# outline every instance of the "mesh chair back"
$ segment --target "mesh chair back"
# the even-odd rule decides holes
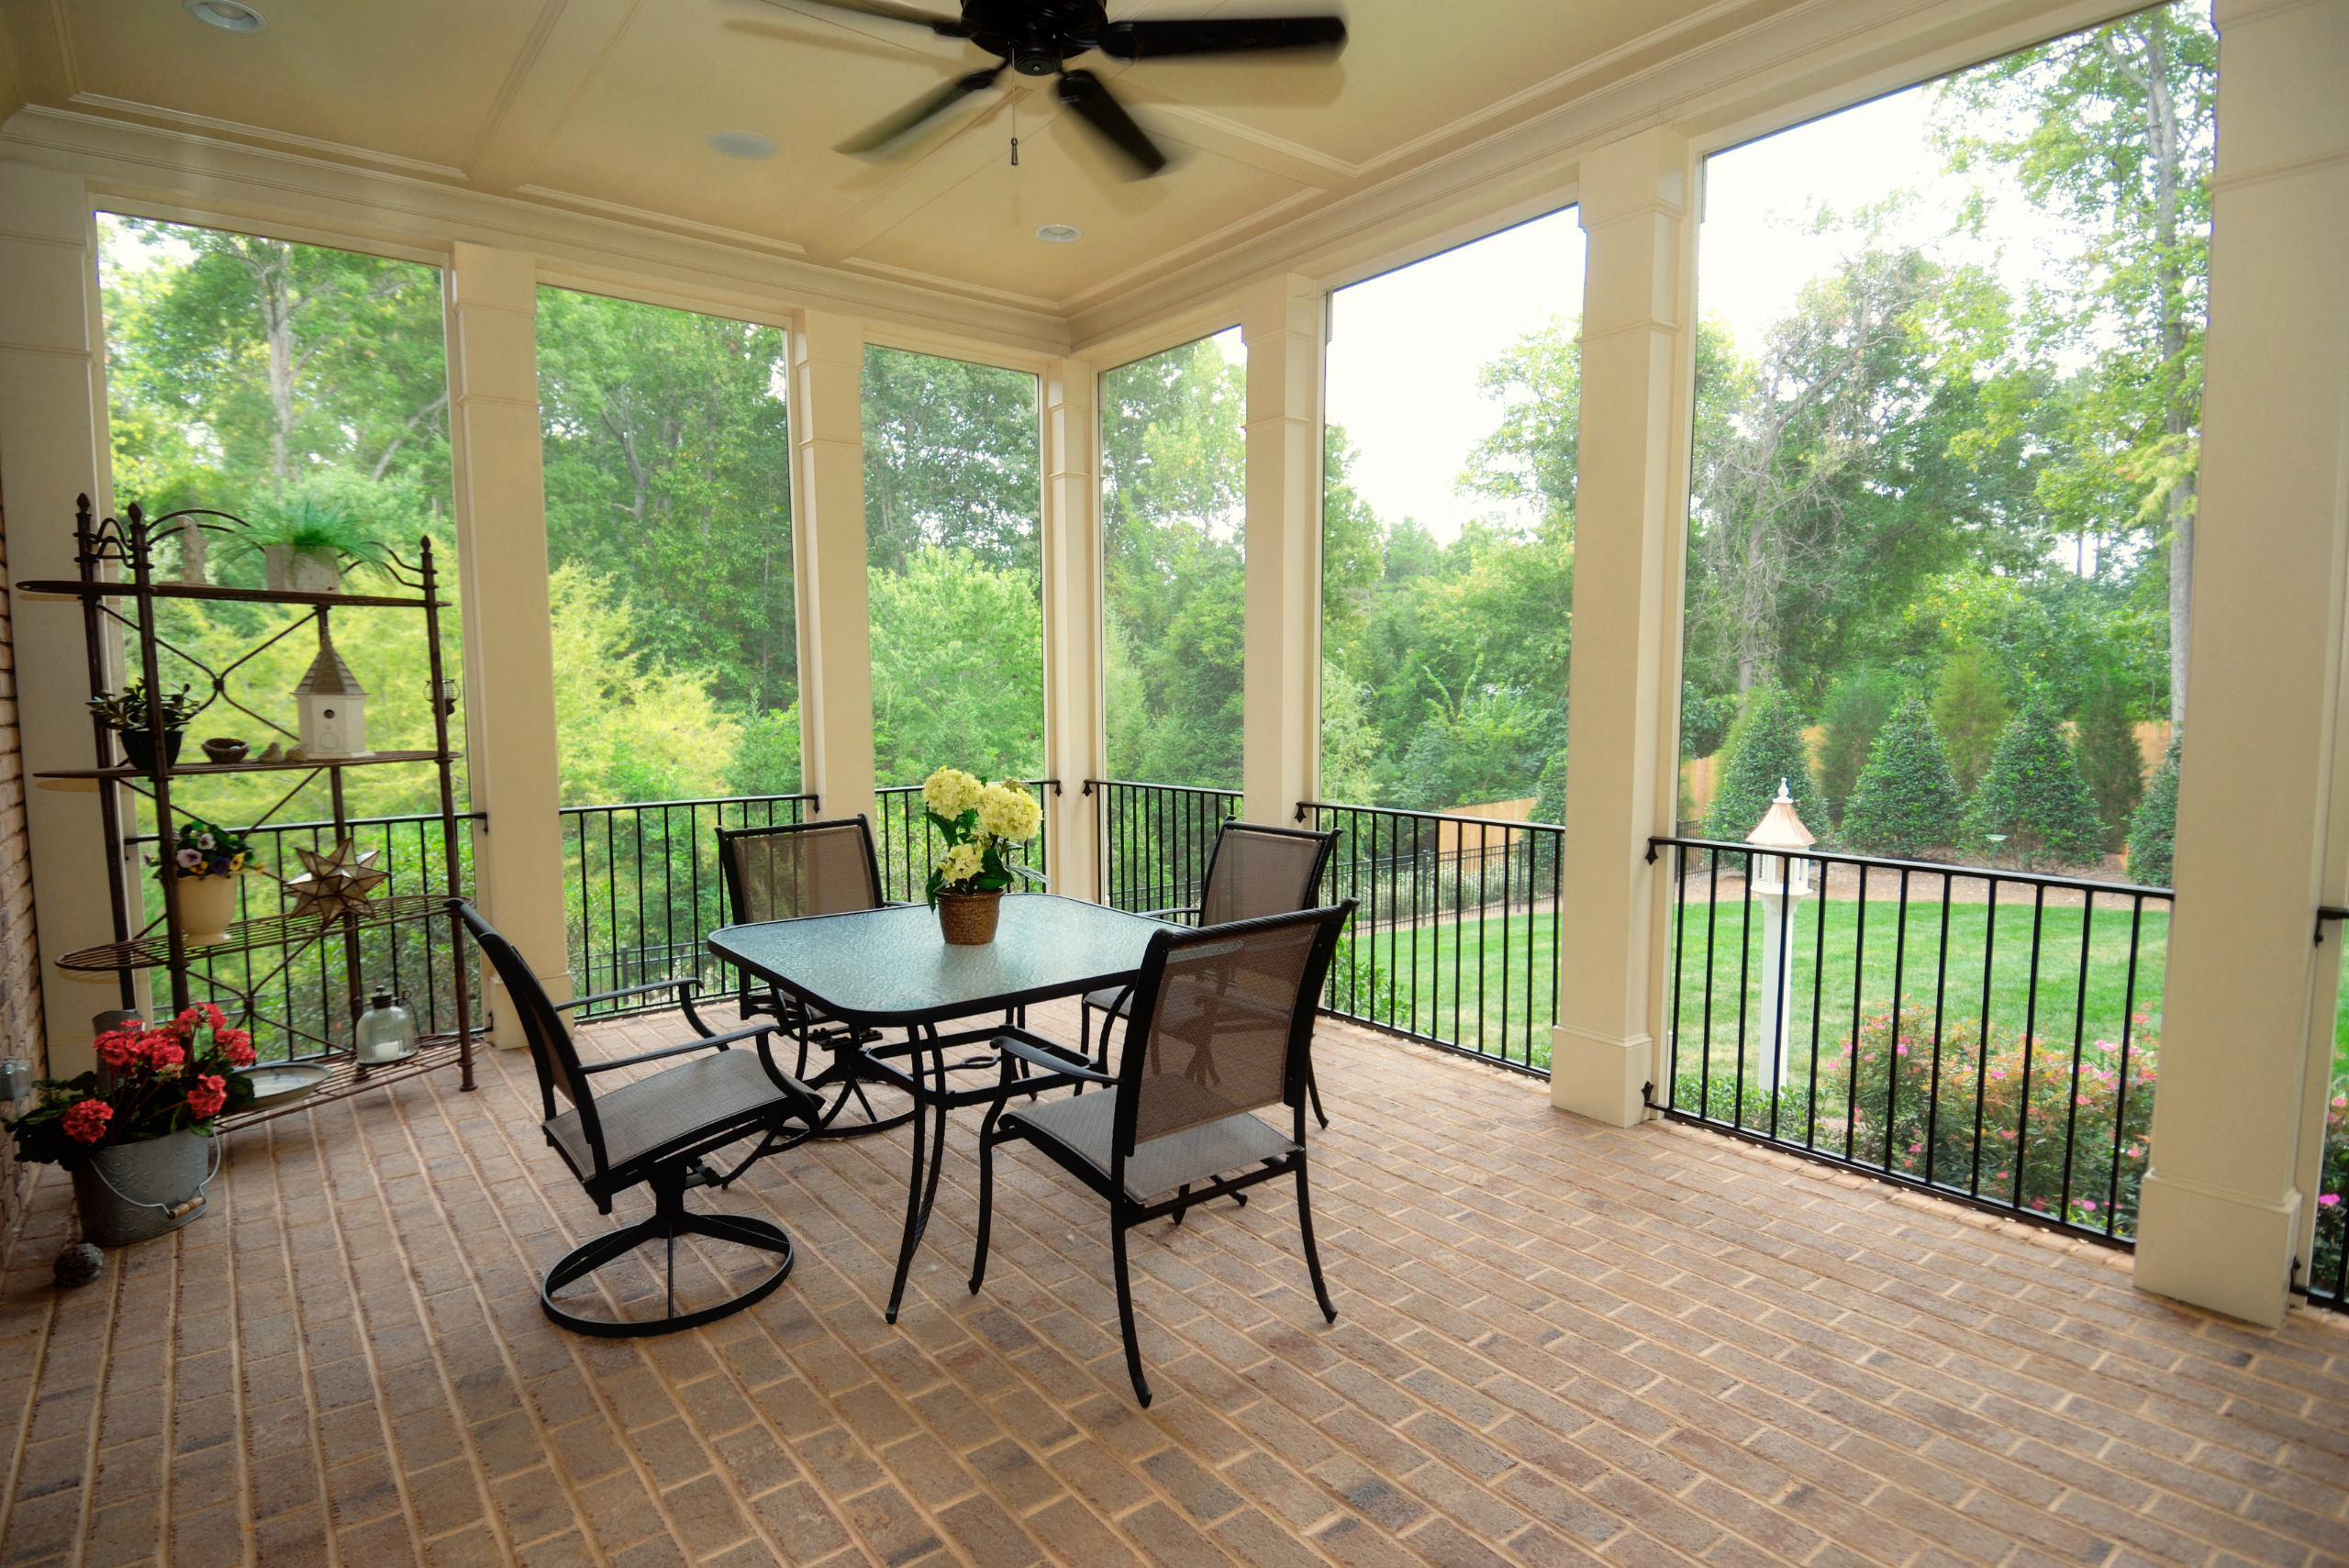
[[[469,902],[452,901],[503,984],[529,1046],[540,1084],[545,1116],[551,1120],[557,1113],[556,1094],[577,1107],[582,1129],[600,1171],[603,1163],[603,1139],[587,1081],[568,1029],[526,962],[506,939],[491,926]]]
[[[862,813],[854,818],[724,831],[718,833],[721,863],[734,923],[763,922],[880,907],[884,901],[872,833]]]
[[[1220,830],[1202,895],[1199,923],[1205,927],[1308,909],[1318,901],[1319,884],[1336,835],[1232,822]]]
[[[1316,1001],[1339,930],[1352,913],[1352,903],[1331,908],[1310,909],[1203,930],[1155,935],[1143,968],[1120,1073],[1117,1137],[1120,1151],[1222,1118],[1279,1103],[1300,1105]]]

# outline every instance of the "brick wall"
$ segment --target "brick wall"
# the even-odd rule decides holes
[[[31,1057],[38,1075],[45,1071],[39,976],[17,714],[13,638],[9,621],[5,535],[0,533],[0,1054]],[[14,1232],[32,1171],[15,1162],[12,1140],[0,1138],[0,1248]],[[19,1107],[0,1103],[0,1108],[12,1113]]]

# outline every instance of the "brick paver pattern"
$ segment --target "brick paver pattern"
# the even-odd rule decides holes
[[[208,1215],[173,1238],[111,1253],[101,1282],[61,1295],[47,1275],[70,1226],[70,1186],[49,1171],[10,1254],[0,1307],[0,1563],[591,1563],[1067,1564],[1072,1568],[1621,1564],[1621,1568],[2174,1564],[2349,1568],[2349,1335],[2316,1313],[2264,1332],[2135,1293],[2121,1258],[1682,1128],[1605,1129],[1551,1109],[1540,1084],[1325,1021],[1316,1058],[1333,1127],[1314,1136],[1317,1220],[1340,1322],[1325,1327],[1310,1299],[1286,1186],[1135,1232],[1138,1304],[1157,1403],[1137,1409],[1121,1363],[1101,1207],[1029,1151],[1008,1159],[987,1288],[966,1293],[975,1210],[974,1118],[956,1119],[941,1203],[899,1326],[881,1320],[903,1206],[906,1134],[810,1146],[764,1162],[729,1194],[690,1198],[774,1217],[798,1240],[796,1273],[766,1303],[705,1330],[645,1341],[595,1340],[557,1331],[537,1310],[535,1275],[603,1220],[535,1131],[537,1091],[525,1059],[492,1053],[473,1095],[445,1073],[234,1134]],[[614,1054],[678,1037],[658,1018],[590,1030]]]

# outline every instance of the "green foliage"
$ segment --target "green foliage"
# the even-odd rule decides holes
[[[1730,754],[1706,818],[1705,837],[1742,841],[1764,817],[1784,783],[1794,800],[1798,817],[1814,835],[1824,837],[1831,828],[1826,805],[1813,782],[1801,718],[1788,693],[1772,686],[1757,694],[1735,727]]]
[[[1537,797],[1529,820],[1563,825],[1566,802],[1567,767],[1568,752],[1562,744],[1544,763],[1538,781]]]
[[[229,536],[229,554],[253,554],[273,546],[379,566],[384,561],[384,526],[398,526],[398,519],[384,517],[393,495],[347,470],[334,469],[314,473],[260,493],[248,505],[247,528]]]
[[[1479,373],[1479,390],[1505,405],[1501,423],[1471,452],[1461,486],[1468,493],[1533,505],[1545,524],[1571,528],[1578,459],[1581,348],[1579,320],[1553,319],[1532,328]]]
[[[562,801],[565,805],[706,797],[719,795],[742,736],[740,721],[727,716],[711,695],[708,672],[674,669],[633,639],[640,618],[613,579],[592,574],[575,562],[557,567],[551,575],[554,688]]]
[[[968,551],[991,568],[1018,570],[1041,582],[1041,459],[1037,378],[1030,373],[871,345],[866,350],[863,377],[868,562],[874,566],[902,573],[927,546]]]
[[[796,704],[784,711],[756,714],[744,721],[740,740],[722,776],[728,793],[739,795],[788,795],[799,793],[802,787],[800,716]]]
[[[2132,817],[2127,840],[2127,870],[2132,882],[2152,886],[2174,886],[2174,846],[2182,733],[2174,735],[2162,762],[2148,783],[2142,800]]]
[[[1684,681],[1681,709],[1681,757],[1685,761],[1711,756],[1719,752],[1738,716],[1741,705],[1734,693],[1704,694],[1691,682]]]
[[[1979,784],[2009,722],[2011,712],[1980,653],[1966,649],[1949,660],[1943,668],[1932,704],[1932,720],[1945,749],[1961,792],[1971,795]]]
[[[1541,774],[1545,759],[1563,749],[1563,737],[1554,723],[1553,711],[1507,689],[1484,689],[1455,709],[1436,711],[1422,723],[1403,759],[1391,794],[1395,804],[1409,808],[1440,811],[1523,797]]]
[[[1862,851],[1898,858],[1919,858],[1958,843],[1963,823],[1963,803],[1952,767],[1922,700],[1912,693],[1901,699],[1876,737],[1844,811],[1840,835],[1842,842]]]
[[[1042,768],[1041,612],[1034,577],[1019,568],[990,566],[975,552],[930,545],[907,557],[903,573],[874,566],[868,571],[876,779],[885,784],[918,783],[949,761],[989,778],[1035,778]]]
[[[2003,734],[1969,806],[1965,830],[1978,843],[1987,835],[2006,835],[2000,854],[2012,854],[2019,865],[2034,870],[2093,865],[2101,859],[2103,830],[2095,802],[2061,734],[2054,710],[2043,694],[2034,694]]]
[[[1898,675],[1883,668],[1863,667],[1837,679],[1831,686],[1821,720],[1824,731],[1818,762],[1820,787],[1831,803],[1844,809],[1867,762],[1873,742],[1902,695]]]
[[[2085,782],[2095,798],[2104,827],[2103,847],[2110,853],[2123,849],[2132,817],[2144,792],[2143,757],[2136,740],[2132,717],[2116,684],[2102,682],[2078,719],[2074,754]]]

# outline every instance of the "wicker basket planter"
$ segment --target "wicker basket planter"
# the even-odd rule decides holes
[[[992,941],[996,933],[1002,893],[959,894],[941,891],[937,895],[936,906],[943,938],[951,945],[984,945]]]

